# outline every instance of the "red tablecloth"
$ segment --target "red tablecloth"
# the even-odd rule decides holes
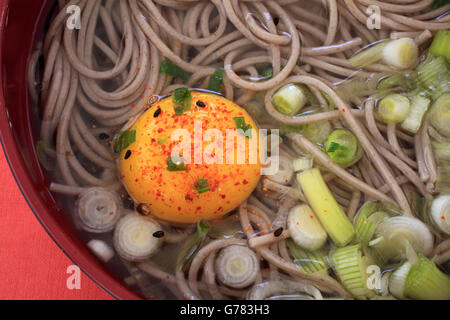
[[[85,275],[81,274],[81,290],[69,290],[66,285],[69,275],[66,269],[73,264],[56,245],[39,223],[31,211],[17,186],[9,168],[2,150],[0,150],[0,179],[1,183],[0,192],[0,299],[66,299],[70,300],[87,299],[114,299]]]

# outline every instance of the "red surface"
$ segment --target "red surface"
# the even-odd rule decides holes
[[[73,264],[48,235],[36,219],[22,195],[11,173],[2,151],[0,151],[0,179],[1,183],[0,194],[0,299],[114,299],[82,272],[81,276],[81,290],[69,290],[66,285],[67,280],[70,275],[66,273],[67,267]]]
[[[32,116],[26,85],[26,62],[36,43],[36,38],[42,31],[42,23],[53,0],[0,0],[0,134],[4,149],[17,181],[34,213],[50,235],[73,261],[80,265],[82,269],[116,297],[123,299],[135,299],[139,298],[114,277],[89,251],[72,226],[63,216],[47,187],[49,183],[42,173],[35,154],[36,128],[31,128],[30,123]],[[53,289],[66,291],[66,265],[60,270],[60,264],[51,257],[63,255],[51,241],[42,227],[39,231],[42,237],[46,239],[48,246],[37,240],[35,233],[27,227],[32,226],[39,228],[38,222],[27,209],[26,214],[17,207],[19,202],[26,208],[25,202],[15,187],[15,198],[6,191],[15,186],[8,168],[2,163],[0,185],[1,216],[0,231],[0,298],[11,298],[59,298],[68,298],[67,294]],[[83,276],[82,286],[89,282],[87,277]],[[32,285],[31,279],[38,279],[39,285]],[[48,248],[56,249],[49,253]],[[51,292],[52,296],[45,295]]]

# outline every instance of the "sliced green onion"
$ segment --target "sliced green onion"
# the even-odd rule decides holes
[[[158,145],[160,145],[164,144],[167,140],[168,139],[166,136],[165,138],[158,140],[157,144],[158,142]]]
[[[431,102],[430,99],[424,97],[420,95],[416,95],[412,97],[410,104],[410,111],[405,120],[401,123],[401,127],[405,130],[415,134],[417,133],[422,124],[422,121],[425,114],[426,113]]]
[[[435,141],[431,141],[435,157],[439,159],[450,161],[450,142],[448,143],[444,143]]]
[[[208,234],[209,228],[202,220],[197,225],[197,229],[196,233],[190,236],[184,243],[177,258],[176,269],[185,272],[189,269],[190,265],[196,254],[200,249],[204,242]]]
[[[450,30],[439,30],[435,36],[433,41],[430,47],[429,52],[434,56],[440,56],[446,58],[447,62],[450,63]]]
[[[312,252],[303,249],[299,246],[291,239],[287,239],[286,242],[288,248],[291,254],[294,259],[294,261],[303,272],[307,274],[322,273],[328,273],[329,265],[327,261],[328,251],[329,253],[329,247],[325,246],[318,250]]]
[[[420,220],[416,218],[405,216],[397,216],[383,220],[378,226],[375,233],[377,239],[369,242],[369,246],[373,248],[382,263],[392,260],[397,260],[405,257],[409,252],[411,247],[413,251],[414,251],[426,254],[430,254],[433,247],[434,238],[427,225],[426,225]]]
[[[409,99],[402,95],[398,94],[391,94],[381,100],[378,104],[378,113],[383,122],[388,123],[399,123],[405,120],[410,111],[410,103]]]
[[[406,195],[411,208],[412,212],[414,212],[417,217],[428,225],[430,226],[431,224],[428,215],[429,208],[431,204],[431,200],[427,199],[415,190],[409,190]]]
[[[363,153],[358,141],[355,135],[351,131],[344,129],[337,129],[332,132],[325,143],[325,149],[330,158],[334,163],[345,166],[353,164],[361,159]]]
[[[194,185],[194,189],[199,193],[197,194],[202,194],[211,190],[209,186],[209,181],[206,179],[201,178],[197,178],[197,179]]]
[[[436,141],[431,141],[431,145],[433,146],[433,149],[435,157],[439,159],[444,160],[450,161],[450,142],[445,143]]]
[[[182,69],[167,59],[166,59],[161,62],[160,67],[160,72],[180,79],[184,81],[188,80],[190,76],[190,73]]]
[[[305,124],[295,125],[284,125],[280,127],[280,135],[287,135],[291,133],[299,133],[312,142],[320,145],[325,142],[332,131],[332,127],[330,121],[324,121],[320,122],[317,122]]]
[[[450,161],[442,160],[439,159],[437,162],[438,175],[436,185],[436,189],[438,192],[450,194]]]
[[[252,136],[251,131],[252,127],[250,124],[246,124],[245,119],[245,117],[237,117],[233,118],[234,121],[237,129],[241,129],[243,134],[248,138],[251,138]]]
[[[431,138],[437,142],[442,143],[450,143],[450,138],[444,136],[440,133],[432,126],[428,126],[428,133]]]
[[[75,218],[79,223],[80,226],[86,231],[92,233],[105,233],[111,231],[115,226],[117,222],[121,217],[123,213],[123,207],[121,199],[115,192],[111,192],[103,188],[95,187],[86,190],[80,194],[76,202],[76,213]]]
[[[436,265],[422,254],[419,254],[419,259],[418,263],[412,266],[410,271],[408,274],[405,285],[405,295],[413,299],[428,300],[450,300],[450,277],[438,269]]]
[[[170,171],[174,172],[177,171],[188,171],[187,167],[185,166],[184,159],[183,157],[180,157],[174,162],[171,156],[169,156],[167,160],[167,170]]]
[[[441,231],[450,236],[450,195],[445,194],[441,194],[433,200],[431,205],[430,212],[430,216],[434,223],[438,228]]]
[[[268,64],[259,64],[254,67],[257,69],[259,75],[265,79],[269,79],[273,77],[273,69],[272,65]]]
[[[208,90],[216,92],[220,92],[223,82],[224,73],[224,69],[220,68],[217,68],[211,76],[209,80]]]
[[[330,237],[336,246],[344,246],[350,242],[355,236],[355,231],[351,223],[333,196],[325,182],[319,169],[314,168],[297,174],[297,179],[303,190],[308,202],[312,208]]]
[[[236,245],[232,245],[221,250],[215,262],[215,268],[218,281],[226,286],[237,289],[241,289],[249,286],[255,282],[260,270],[260,263],[254,251],[245,246]]]
[[[320,249],[325,243],[327,239],[327,234],[311,208],[307,205],[303,204],[290,209],[288,219],[288,229],[290,233],[290,237],[301,247],[306,250],[313,251]]]
[[[332,255],[332,262],[338,276],[341,281],[354,297],[358,299],[365,299],[375,294],[367,288],[367,274],[368,258],[363,257],[360,248],[360,244],[354,245],[336,249]]]
[[[369,298],[369,300],[399,300],[397,299],[393,296],[392,295],[382,296],[378,295],[374,295],[374,296]]]
[[[385,212],[385,208],[382,202],[375,201],[371,201],[364,204],[359,211],[356,216],[355,221],[355,227],[357,239],[364,245],[367,245],[374,235],[377,227],[383,220],[390,217],[389,213]]]
[[[449,84],[450,77],[446,60],[442,57],[434,57],[430,56],[422,62],[417,68],[418,76],[419,81],[422,86],[431,97],[434,100],[441,96],[444,93],[450,91],[450,82]]]
[[[376,62],[383,58],[383,50],[386,45],[391,41],[389,40],[387,41],[382,41],[364,49],[349,59],[350,64],[355,68],[360,69],[358,68],[363,68]]]
[[[429,120],[431,125],[440,133],[445,136],[450,137],[450,92],[442,95],[435,101],[430,109],[429,116]]]
[[[191,104],[192,96],[188,88],[179,88],[175,89],[172,95],[172,101],[175,107],[174,109],[176,114],[177,115],[181,115],[185,112],[190,110]]]
[[[303,88],[296,85],[291,84],[281,88],[278,92],[274,94],[273,99],[273,103],[276,107],[278,111],[284,114],[289,115],[294,115],[298,113],[305,105],[307,101],[307,98]]]
[[[115,142],[114,149],[115,152],[120,152],[124,150],[130,146],[130,145],[136,141],[136,130],[129,130],[125,131],[119,132]]]
[[[405,299],[404,290],[405,292],[405,285],[407,277],[411,269],[412,265],[409,261],[406,261],[392,273],[389,280],[389,290],[391,294],[400,299]]]
[[[419,51],[418,47],[414,40],[410,38],[402,38],[391,41],[384,46],[382,54],[383,56],[383,61],[387,64],[398,69],[406,69],[411,67],[415,64],[418,59]]]
[[[161,229],[160,225],[155,221],[146,217],[133,213],[127,214],[118,222],[114,231],[113,239],[114,247],[119,256],[128,261],[142,261],[146,260],[156,253],[162,243],[162,239],[153,236],[154,233],[160,231]]]
[[[383,94],[391,90],[395,90],[397,87],[405,91],[412,91],[418,88],[418,82],[417,75],[414,71],[409,73],[398,73],[391,76],[382,80],[378,83],[377,88],[379,92],[383,97],[387,94]]]

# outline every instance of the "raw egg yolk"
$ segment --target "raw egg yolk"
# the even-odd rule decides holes
[[[210,220],[217,219],[236,208],[249,197],[257,185],[261,175],[261,163],[259,157],[259,134],[257,125],[243,108],[219,95],[191,90],[190,106],[184,108],[184,112],[175,112],[176,106],[172,97],[161,99],[141,115],[129,130],[134,141],[120,152],[120,172],[122,181],[128,192],[137,204],[148,204],[151,214],[164,221],[179,223],[192,223],[202,220]],[[192,147],[187,151],[180,151],[174,161],[172,155],[174,148],[180,149],[180,145]],[[245,136],[237,130],[240,128],[244,130],[253,129],[251,135]],[[229,138],[231,132],[236,135]]]

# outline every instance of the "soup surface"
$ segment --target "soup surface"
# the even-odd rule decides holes
[[[48,26],[28,63],[28,84],[34,106],[40,110],[40,138],[36,143],[36,153],[51,182],[50,188],[92,252],[141,296],[153,299],[450,299],[450,73],[450,5],[448,1],[294,0],[265,1],[235,0],[101,0],[58,0],[49,14]]]

